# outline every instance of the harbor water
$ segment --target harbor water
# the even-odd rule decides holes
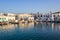
[[[60,23],[53,23],[39,22],[40,23],[36,22],[37,23],[31,22],[33,23],[25,23],[15,24],[1,25],[0,26],[0,40],[60,40]]]

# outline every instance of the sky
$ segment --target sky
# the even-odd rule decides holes
[[[38,12],[43,13],[47,13],[51,11],[53,12],[58,11],[60,11],[60,0],[0,0],[0,12],[6,13],[10,12],[17,13],[25,13],[23,12],[29,13],[33,13]]]

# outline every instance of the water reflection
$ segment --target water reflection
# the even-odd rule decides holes
[[[52,31],[59,31],[60,29],[60,23],[52,23]]]
[[[0,32],[2,32],[11,31],[15,29],[15,28],[14,24],[10,24],[6,25],[0,25]]]
[[[37,39],[38,38],[38,39],[41,39],[41,37],[44,37],[42,38],[43,39],[43,38],[47,38],[48,36],[49,38],[52,37],[52,38],[55,37],[56,38],[57,35],[57,38],[60,36],[60,23],[46,23],[46,22],[36,22],[35,24],[33,21],[32,23],[8,24],[8,25],[0,25],[0,39],[6,40],[5,39],[10,39],[13,38],[17,40],[17,39],[23,39],[24,40],[24,39]],[[55,34],[57,34],[55,35]],[[17,39],[16,38],[17,38]]]
[[[51,31],[51,23],[40,23],[36,24],[35,22],[36,31],[45,32],[43,31],[47,32],[45,31]]]
[[[34,22],[30,23],[21,23],[18,25],[20,29],[29,29],[34,28]]]
[[[49,23],[43,22],[45,23],[35,23],[34,26],[36,29],[37,32],[38,30],[43,32],[43,31],[47,32],[45,31],[49,32],[51,31],[51,32],[55,31],[59,31],[60,29],[60,23]]]
[[[32,28],[36,30],[37,31],[42,31],[40,32],[46,31],[44,32],[48,31],[46,32],[55,31],[60,31],[60,23],[45,23],[47,22],[41,23],[43,22],[39,23],[41,22],[35,22],[37,23],[31,22],[33,23],[20,23],[19,25],[15,24],[16,25],[12,24],[4,25],[0,25],[0,30],[3,30],[1,31],[6,30],[11,30],[15,28],[16,27],[20,27],[18,28],[22,30],[27,29],[32,29]]]

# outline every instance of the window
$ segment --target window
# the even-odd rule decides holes
[[[55,15],[52,16],[55,17]]]

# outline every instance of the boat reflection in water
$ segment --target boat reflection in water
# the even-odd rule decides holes
[[[33,23],[24,23],[16,24],[12,24],[4,25],[0,26],[0,40],[13,40],[11,39],[16,40],[41,40],[39,39],[44,40],[46,40],[44,39],[49,40],[56,40],[60,39],[59,36],[60,38],[60,23],[53,23],[39,22],[35,22],[37,23],[31,22]]]
[[[7,25],[0,25],[0,31],[7,30],[5,31],[11,30],[15,28],[14,25],[15,24],[9,24]]]

